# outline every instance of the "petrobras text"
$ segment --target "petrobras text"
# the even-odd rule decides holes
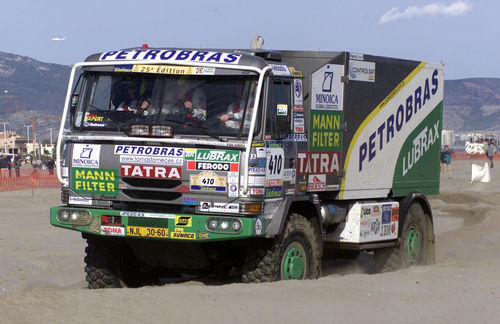
[[[123,145],[115,145],[114,150],[114,154],[139,155],[149,156],[178,157],[183,157],[184,153],[184,148],[161,147],[151,146],[145,146]]]
[[[422,108],[438,91],[439,86],[438,70],[434,69],[431,77],[426,78],[423,83],[414,89],[409,96],[399,104],[395,110],[378,126],[376,130],[371,133],[366,141],[361,142],[358,148],[359,152],[359,171],[361,172],[365,163],[371,161],[376,157],[377,153],[384,149],[384,145],[390,143],[397,134],[405,131],[406,125],[410,124],[410,120],[418,114]]]
[[[99,61],[126,61],[143,60],[155,62],[197,62],[216,63],[237,64],[241,58],[241,54],[191,50],[163,50],[141,49],[137,49],[133,50],[127,50],[111,51],[101,54]]]

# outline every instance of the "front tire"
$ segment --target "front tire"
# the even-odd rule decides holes
[[[319,236],[311,222],[304,217],[298,214],[291,214],[288,220],[283,233],[268,246],[264,247],[249,249],[245,259],[243,270],[242,281],[247,283],[254,282],[267,282],[279,280],[306,279],[316,279],[320,276],[321,260],[321,256],[319,240]]]
[[[87,274],[88,289],[112,288],[129,287],[134,288],[149,284],[154,284],[156,279],[152,271],[144,271],[148,269],[143,263],[139,261],[130,248],[126,244],[111,239],[87,238],[88,245],[85,250],[86,254],[85,261],[85,271]]]
[[[394,271],[399,269],[417,265],[427,265],[435,263],[435,251],[433,227],[429,215],[427,215],[419,203],[413,203],[410,207],[406,216],[402,230],[401,237],[401,244],[390,248],[386,248],[375,251],[375,266],[377,272],[385,272]]]

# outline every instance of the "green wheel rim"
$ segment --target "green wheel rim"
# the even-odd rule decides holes
[[[418,230],[414,227],[410,227],[407,231],[405,243],[406,249],[406,253],[407,259],[410,264],[414,264],[418,261],[421,250],[421,243],[420,234]]]
[[[282,274],[282,280],[304,279],[305,278],[307,259],[305,251],[303,246],[297,242],[294,242],[288,246],[283,255],[281,264]]]

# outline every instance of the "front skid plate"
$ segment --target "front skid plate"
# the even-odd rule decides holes
[[[58,207],[52,207],[50,211],[50,223],[55,226],[98,235],[107,236],[118,236],[134,238],[141,238],[167,240],[194,241],[204,242],[205,241],[217,241],[243,239],[256,236],[254,232],[256,218],[249,218],[226,215],[222,216],[214,215],[179,214],[143,212],[125,211],[62,206]],[[92,216],[90,225],[74,225],[61,223],[56,216],[59,209],[84,210],[89,211]],[[207,220],[214,220],[218,221],[218,229],[221,230],[222,221],[227,221],[229,226],[226,233],[219,233],[207,230]],[[239,220],[241,227],[241,231],[236,231],[232,230],[232,223]],[[265,235],[264,231],[259,232],[260,236]]]

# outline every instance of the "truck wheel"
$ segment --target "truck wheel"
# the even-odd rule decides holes
[[[419,203],[413,203],[410,207],[404,223],[401,235],[401,244],[394,247],[381,249],[375,251],[375,263],[376,271],[381,272],[386,272],[393,271],[411,266],[420,265],[427,265],[435,263],[435,251],[433,227],[431,223],[430,218],[424,211],[422,207]]]
[[[154,283],[155,278],[151,272],[143,272],[144,265],[138,260],[127,245],[108,240],[87,238],[88,245],[85,250],[86,254],[85,261],[86,265],[85,270],[87,274],[86,278],[89,289],[129,287],[139,287],[145,285]]]
[[[110,288],[115,288],[122,287],[119,278],[116,272],[117,256],[116,250],[116,245],[109,241],[91,238],[87,238],[87,243],[88,245],[85,249],[86,255],[84,260],[86,265],[84,270],[87,274],[86,279],[87,280],[89,289]]]
[[[320,276],[321,256],[319,245],[319,236],[316,232],[312,224],[304,217],[298,214],[291,214],[284,231],[268,248],[250,249],[247,253],[243,269],[242,281],[247,283],[254,282],[267,282],[279,280],[306,279],[316,279]]]

